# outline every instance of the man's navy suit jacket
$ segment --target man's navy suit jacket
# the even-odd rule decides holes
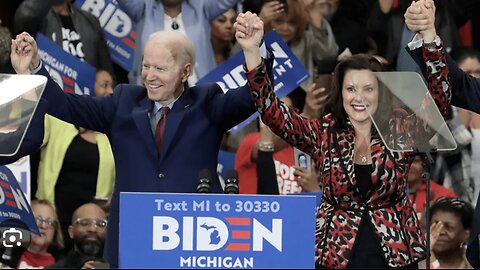
[[[447,64],[449,71],[448,78],[452,88],[452,98],[450,104],[476,113],[480,113],[480,79],[469,75],[459,68],[456,62],[451,58],[449,54],[446,54]],[[480,197],[478,197],[475,212],[471,229],[470,239],[468,241],[467,258],[472,266],[477,269],[480,268],[480,217]],[[423,59],[421,49],[416,49],[411,52],[408,47],[406,49],[421,69],[426,78],[426,65]]]
[[[162,152],[158,152],[150,123],[149,115],[155,104],[148,98],[146,89],[142,86],[121,84],[116,87],[112,96],[106,97],[96,97],[65,94],[43,68],[37,73],[48,77],[48,82],[42,97],[49,102],[48,114],[78,126],[104,133],[108,136],[114,154],[116,171],[116,182],[110,212],[105,256],[113,268],[118,266],[119,192],[157,192],[190,193],[196,191],[198,171],[208,168],[215,176],[219,148],[224,132],[242,121],[256,111],[247,85],[237,89],[233,89],[224,94],[218,84],[210,84],[186,89],[168,113],[163,143]],[[213,192],[222,192],[221,186],[217,178],[211,183]]]

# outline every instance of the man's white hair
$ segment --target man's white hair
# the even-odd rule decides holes
[[[178,64],[184,65],[185,64],[190,63],[194,69],[195,63],[195,51],[193,45],[189,39],[182,33],[178,31],[172,31],[162,31],[156,32],[150,35],[149,41],[157,42],[171,47],[171,51],[175,58]]]

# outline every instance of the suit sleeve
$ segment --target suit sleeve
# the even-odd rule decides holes
[[[211,22],[212,21],[224,13],[235,5],[241,1],[239,0],[204,0],[204,10],[207,20]],[[200,1],[198,0],[192,0],[195,1]]]
[[[113,118],[114,112],[114,103],[120,94],[122,86],[120,85],[116,87],[113,96],[103,97],[95,97],[83,95],[69,94],[64,92],[54,81],[43,66],[38,73],[40,75],[46,76],[48,80],[42,98],[48,101],[48,106],[47,113],[59,119],[70,123],[74,125],[101,132],[107,134],[109,133],[110,124]]]
[[[118,3],[121,9],[136,23],[141,20],[144,16],[146,3],[144,3],[148,0],[118,0]]]
[[[460,69],[455,61],[447,54],[445,54],[448,68],[449,70],[448,79],[451,85],[451,105],[466,109],[476,113],[480,113],[480,79],[471,76]],[[427,77],[427,66],[423,60],[422,49],[420,48],[413,50],[409,50],[407,46],[407,50],[420,68],[424,76]]]
[[[287,106],[280,100],[276,97],[273,89],[273,85],[270,74],[264,62],[256,68],[246,73],[251,92],[252,97],[264,123],[269,126],[272,131],[293,146],[309,154],[313,157],[319,155],[318,151],[322,136],[327,133],[328,125],[324,125],[324,120],[310,120],[303,117]]]

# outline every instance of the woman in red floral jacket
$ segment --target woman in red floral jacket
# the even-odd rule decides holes
[[[322,172],[323,192],[323,202],[317,217],[316,242],[316,266],[330,268],[361,268],[416,267],[418,262],[426,257],[425,238],[411,203],[406,192],[408,170],[414,154],[406,152],[401,153],[388,151],[374,127],[367,111],[374,113],[386,94],[381,87],[373,72],[382,71],[382,65],[373,57],[366,55],[355,55],[338,64],[334,73],[334,90],[327,99],[323,117],[318,120],[308,120],[288,108],[274,94],[272,82],[258,50],[244,51],[246,63],[247,76],[253,98],[264,122],[278,135],[291,144],[310,154]],[[443,116],[446,117],[450,94],[450,88],[447,78],[448,71],[442,50],[422,49],[430,68],[427,74],[428,88]],[[253,14],[247,13],[239,16],[235,25],[237,40],[243,43],[253,42],[251,37],[263,36],[263,23]],[[401,131],[401,125],[394,128]],[[400,123],[398,119],[389,119]],[[362,102],[361,94],[366,105]]]

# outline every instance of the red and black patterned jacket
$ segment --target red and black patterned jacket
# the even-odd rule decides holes
[[[425,238],[411,203],[406,192],[408,170],[414,156],[407,152],[390,152],[378,136],[371,136],[371,151],[373,167],[372,178],[373,188],[366,203],[363,202],[356,184],[353,159],[355,133],[349,122],[346,129],[335,128],[335,120],[330,113],[318,120],[308,120],[291,110],[275,97],[270,79],[264,64],[247,73],[252,96],[264,122],[278,135],[291,144],[310,154],[322,173],[323,189],[323,203],[317,215],[316,242],[315,260],[317,265],[330,268],[346,268],[350,258],[358,229],[362,221],[371,221],[378,238],[388,266],[393,267],[405,266],[419,261],[425,257]],[[448,71],[443,53],[432,52],[422,49],[427,58],[429,90],[443,116],[447,116],[447,108],[450,96],[450,88],[447,78]],[[392,122],[402,122],[392,118]],[[402,129],[403,123],[396,129]],[[370,219],[363,219],[368,215]]]

